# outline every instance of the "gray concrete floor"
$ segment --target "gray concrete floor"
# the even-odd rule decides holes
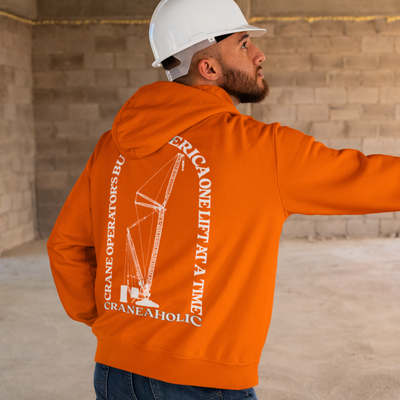
[[[299,241],[283,242],[281,246],[274,311],[271,327],[260,365],[260,383],[256,389],[260,400],[399,400],[400,394],[400,239],[366,239],[362,240],[313,242]],[[93,359],[96,342],[89,328],[68,319],[61,306],[49,270],[44,241],[37,241],[4,253],[0,261],[0,400],[89,400],[95,398],[92,387]]]

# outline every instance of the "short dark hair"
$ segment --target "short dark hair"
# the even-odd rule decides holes
[[[178,78],[174,79],[174,82],[181,83],[181,84],[190,85],[194,84],[193,80],[195,76],[198,63],[202,58],[212,57],[220,61],[221,57],[217,41],[217,43],[204,49],[199,51],[193,55],[189,69],[187,74]],[[181,64],[180,60],[173,56],[171,56],[165,60],[161,62],[164,69],[168,71],[175,67],[179,66]],[[230,36],[231,35],[227,35],[223,38]]]
[[[180,65],[181,63],[181,61],[172,55],[163,61],[161,62],[164,69],[168,71]],[[232,33],[231,33],[223,35],[217,36],[216,35],[215,39],[217,43],[232,35]]]
[[[181,63],[181,61],[175,57],[173,56],[171,56],[161,62],[164,69],[168,71],[180,65]]]

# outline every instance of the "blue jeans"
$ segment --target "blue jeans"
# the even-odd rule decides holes
[[[171,384],[107,366],[102,364],[96,363],[94,375],[94,384],[96,395],[96,400],[151,400],[155,399],[160,400],[217,400],[257,400],[254,389],[234,390],[217,389],[200,387]]]

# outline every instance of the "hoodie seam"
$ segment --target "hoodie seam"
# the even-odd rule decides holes
[[[137,348],[150,353],[162,354],[162,355],[176,359],[183,360],[195,360],[211,362],[219,364],[229,365],[236,366],[245,366],[260,362],[258,361],[253,361],[244,363],[236,362],[226,362],[207,357],[182,357],[176,356],[166,352],[148,349],[142,346],[132,343],[122,341],[110,338],[106,338],[98,337],[98,340],[105,341],[109,341],[129,346]]]

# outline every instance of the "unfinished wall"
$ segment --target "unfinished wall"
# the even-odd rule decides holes
[[[17,16],[26,18],[33,19],[37,18],[37,0],[0,0],[0,11],[7,12]]]
[[[311,23],[304,21],[266,21],[255,20],[269,17],[333,15],[337,16],[400,15],[400,4],[394,0],[383,1],[359,0],[355,2],[301,0],[271,0],[267,6],[263,0],[237,0],[248,19],[267,28],[268,33],[256,41],[267,57],[263,67],[272,90],[270,96],[263,104],[250,107],[241,107],[242,111],[251,112],[254,117],[267,123],[277,121],[299,129],[334,148],[353,147],[368,153],[382,153],[399,154],[400,100],[400,22],[387,23],[385,19],[358,22],[325,20]],[[110,128],[114,117],[121,106],[141,85],[165,78],[163,71],[150,68],[153,58],[148,41],[148,25],[97,24],[33,26],[33,53],[34,103],[38,207],[41,234],[47,237],[69,192],[83,168],[101,134]],[[1,28],[19,30],[11,41],[9,33],[1,34],[0,57],[2,86],[0,112],[2,135],[8,139],[1,142],[0,149],[7,157],[1,157],[0,193],[2,200],[0,214],[4,233],[27,225],[25,240],[33,235],[33,190],[27,188],[33,177],[33,154],[29,91],[29,60],[17,58],[24,54],[29,58],[29,45],[21,46],[21,36],[29,41],[30,27],[3,18]],[[284,228],[283,237],[349,235],[391,235],[400,231],[400,220],[394,212],[382,215],[355,217],[313,217],[291,216]],[[134,20],[148,20],[159,0],[139,1],[118,0],[114,2],[83,0],[39,0],[37,17],[44,19],[122,18]],[[0,9],[24,16],[35,16],[34,0],[3,0]],[[9,145],[10,134],[23,131],[16,140],[20,145]],[[24,205],[10,199],[24,193]],[[8,166],[11,159],[21,159],[21,165]],[[4,234],[10,243],[18,243],[11,239],[12,235]],[[28,77],[24,82],[22,71]]]
[[[290,16],[303,16],[307,17],[318,16],[358,16],[389,15],[400,15],[400,4],[398,0],[341,0],[268,0],[268,3],[264,0],[251,0],[252,17],[269,16],[283,17]]]
[[[35,228],[34,161],[34,142],[32,100],[31,53],[31,28],[24,24],[0,16],[0,252],[31,240],[35,237]]]
[[[240,5],[247,3],[251,7],[251,17],[270,16],[327,16],[393,15],[400,15],[400,5],[398,0],[355,0],[351,1],[345,0],[277,0],[237,0]],[[79,18],[114,17],[122,17],[149,18],[160,0],[116,0],[112,1],[100,0],[95,1],[89,0],[38,0],[38,19],[49,19],[58,18],[62,19]],[[18,0],[21,2],[30,0]],[[10,2],[12,0],[1,0]]]
[[[271,22],[264,24],[269,33],[256,41],[267,56],[264,69],[272,88],[269,98],[261,105],[253,106],[253,117],[266,122],[280,122],[298,129],[335,148],[349,147],[372,153],[400,154],[397,136],[400,131],[400,96],[400,76],[396,68],[400,57],[400,24],[375,20],[367,22],[322,21],[313,23],[303,22]],[[88,25],[90,26],[68,26],[36,27],[34,34],[34,92],[37,146],[37,187],[39,199],[39,216],[42,235],[48,234],[65,199],[101,134],[111,127],[112,121],[120,106],[143,84],[165,78],[163,73],[150,67],[152,56],[147,39],[147,26]],[[400,221],[393,212],[376,216],[354,217],[312,217],[292,216],[284,227],[283,237],[347,235],[390,235],[400,230]]]
[[[36,27],[34,31],[33,62],[35,116],[35,128],[37,152],[36,166],[40,229],[42,235],[47,236],[50,232],[57,216],[67,196],[83,169],[101,134],[110,129],[115,116],[122,106],[134,93],[141,86],[164,78],[164,72],[158,69],[149,68],[153,59],[147,36],[148,25],[119,26],[115,25],[82,25],[80,26],[50,26]]]
[[[400,155],[400,22],[387,23],[383,18],[367,22],[321,21],[310,23],[304,21],[290,22],[271,22],[264,24],[269,33],[255,41],[266,54],[264,66],[265,75],[271,86],[270,96],[262,105],[253,105],[253,117],[266,123],[277,122],[293,127],[313,136],[319,141],[335,149],[352,148],[360,150],[367,154],[376,153]],[[346,235],[352,236],[367,235],[373,236],[394,234],[400,231],[400,216],[394,213],[358,217],[340,216],[336,217],[318,216],[312,217],[292,216],[284,226],[283,237]]]
[[[50,19],[57,18],[64,19],[87,18],[150,18],[160,0],[115,0],[111,1],[105,0],[56,0],[38,0],[38,15],[39,19]]]
[[[101,134],[111,129],[114,118],[121,107],[135,92],[141,86],[159,80],[166,80],[164,70],[151,68],[151,64],[154,60],[148,38],[148,23],[136,25],[98,24],[38,26],[34,28],[33,39],[33,60],[35,128],[37,155],[36,164],[39,226],[42,237],[49,235],[63,204],[91,154]],[[39,4],[39,14],[49,16],[62,15],[53,13],[63,11],[73,18],[72,10],[89,13],[100,11],[85,11],[68,1],[56,3],[43,0]],[[135,19],[144,14],[149,18],[158,1],[154,1],[140,7],[141,3],[129,2],[137,8],[131,10]],[[103,13],[108,3],[98,1],[95,6]],[[81,1],[82,8],[93,3]],[[241,0],[240,5],[247,6],[247,0]],[[55,9],[43,7],[47,4]],[[67,6],[73,7],[68,13]]]

